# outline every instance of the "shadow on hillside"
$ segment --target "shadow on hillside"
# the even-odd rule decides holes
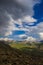
[[[37,56],[43,56],[43,50],[40,50],[35,48],[23,47],[25,48],[21,48],[21,49],[23,53],[32,55]]]

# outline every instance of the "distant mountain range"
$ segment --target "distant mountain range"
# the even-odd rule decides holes
[[[0,40],[0,42],[7,43],[5,44],[14,43],[21,43],[25,44],[28,43],[43,43],[43,40],[37,41],[28,41],[24,40],[26,41],[21,41],[9,40]]]
[[[43,40],[39,41],[42,42],[43,42]]]

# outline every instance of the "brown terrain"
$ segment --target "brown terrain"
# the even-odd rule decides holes
[[[34,49],[31,51],[27,49],[29,48],[23,48],[22,50],[10,47],[7,43],[6,45],[4,41],[0,41],[0,65],[43,65],[43,51],[41,51]]]

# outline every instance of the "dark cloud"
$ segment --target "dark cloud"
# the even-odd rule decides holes
[[[30,0],[0,0],[0,11],[2,8],[4,14],[4,11],[6,11],[10,14],[11,14],[14,19],[16,19],[26,15],[32,15],[33,13],[32,9],[33,9],[34,4],[38,2],[33,0],[28,1]],[[21,2],[20,3],[20,1],[21,1]]]
[[[37,4],[37,1],[31,0],[21,0],[21,3],[20,0],[0,0],[0,34],[3,34],[4,35],[7,30],[7,29],[9,25],[10,19],[9,15],[11,15],[11,17],[15,20],[23,17],[24,16],[28,15],[32,16],[33,14],[33,7],[35,4],[36,2]]]
[[[6,26],[7,23],[8,25],[9,18],[6,14],[4,10],[0,10],[0,27],[4,26],[2,25]]]
[[[20,18],[21,16],[26,15],[28,10],[27,9],[29,8],[26,8],[23,6],[19,4],[14,0],[0,0],[0,10],[3,10],[3,14],[5,10],[6,11],[10,14],[11,14],[14,19]]]

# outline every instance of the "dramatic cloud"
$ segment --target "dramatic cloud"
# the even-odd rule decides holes
[[[31,15],[32,16],[34,12],[33,7],[34,5],[40,2],[40,0],[34,0],[36,1],[32,0],[0,0],[0,10],[4,12],[3,13],[6,11],[10,14],[11,14],[14,19],[16,19],[22,17],[26,15]]]
[[[8,41],[9,40],[13,40],[10,38],[0,38],[0,40]]]
[[[21,34],[23,35],[19,35],[18,37],[24,40],[29,41],[36,41],[36,38],[35,38],[31,36],[27,36],[26,34]]]
[[[26,34],[22,34],[18,36],[20,38],[24,40],[28,37],[27,36]]]
[[[36,41],[36,39],[32,37],[29,37],[25,40],[28,41]]]
[[[29,25],[32,25],[33,23],[36,22],[37,20],[34,18],[32,16],[34,15],[34,5],[39,4],[40,3],[40,0],[0,0],[0,35],[2,35],[2,36],[9,36],[9,35],[12,35],[12,32],[16,30],[22,30],[25,31],[26,35],[28,34],[29,35],[29,32],[31,34],[31,32],[34,32],[35,33],[34,31],[38,30],[39,28],[37,30],[36,27],[29,27]],[[40,28],[42,28],[40,27]],[[37,33],[37,32],[36,33]]]
[[[36,26],[30,27],[28,26],[24,28],[25,34],[22,35],[24,36],[20,35],[22,39],[23,38],[28,40],[30,39],[33,40],[37,39],[35,40],[43,40],[43,22],[40,23]],[[31,39],[31,37],[33,38],[35,39]],[[26,35],[26,38],[25,37]]]
[[[29,22],[34,22],[38,21],[30,16],[26,16],[25,18],[24,16],[24,21]]]
[[[43,32],[40,32],[39,35],[40,35],[40,39],[43,40]]]

